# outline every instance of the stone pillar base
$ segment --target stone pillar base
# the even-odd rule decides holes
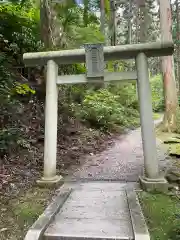
[[[43,177],[39,180],[36,181],[39,186],[46,187],[51,187],[51,186],[53,187],[57,185],[58,185],[58,186],[63,184],[63,177],[61,176],[57,176],[57,175],[51,178],[47,178]]]
[[[139,178],[140,182],[140,184],[143,190],[149,192],[155,192],[164,193],[168,191],[168,183],[166,179],[164,178],[152,179],[140,176]]]

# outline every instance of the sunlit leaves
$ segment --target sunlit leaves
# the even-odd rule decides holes
[[[35,8],[29,8],[29,7],[12,4],[7,4],[5,5],[0,5],[0,20],[1,24],[0,27],[0,31],[4,39],[8,41],[9,44],[15,43],[19,47],[22,49],[25,48],[30,51],[32,51],[38,43],[39,37],[39,19],[38,10]]]

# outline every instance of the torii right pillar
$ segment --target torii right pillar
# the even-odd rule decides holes
[[[140,103],[140,115],[142,136],[142,140],[144,156],[144,176],[140,176],[140,182],[143,189],[147,191],[151,191],[164,192],[168,190],[168,184],[164,177],[160,175],[159,166],[159,162],[157,157],[156,140],[153,117],[152,106],[151,88],[150,85],[148,69],[148,60],[146,55],[142,52],[137,55],[136,59],[137,75],[138,79],[137,81],[139,101]]]

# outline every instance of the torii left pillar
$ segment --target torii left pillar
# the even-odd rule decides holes
[[[46,93],[45,114],[45,127],[44,160],[44,170],[43,177],[39,180],[37,182],[38,184],[43,185],[49,185],[59,183],[62,179],[62,177],[56,175],[56,166],[57,144],[57,130],[58,108],[58,90],[57,86],[58,68],[57,64],[52,60],[47,61],[46,85]]]

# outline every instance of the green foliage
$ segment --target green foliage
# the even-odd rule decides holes
[[[113,93],[119,96],[119,100],[122,105],[124,106],[131,107],[135,109],[138,109],[139,105],[138,104],[138,100],[136,88],[136,84],[132,84],[130,83],[124,84],[120,83],[120,84],[111,85],[109,86],[109,90]]]
[[[32,7],[29,3],[22,5],[14,2],[14,4],[4,4],[0,5],[0,23],[1,21],[0,30],[0,39],[1,43],[0,48],[0,107],[1,111],[0,122],[0,155],[11,153],[14,150],[19,147],[19,143],[23,138],[24,133],[22,132],[21,123],[19,118],[22,105],[17,96],[28,96],[36,93],[26,84],[21,84],[17,82],[18,79],[15,72],[12,71],[12,65],[22,64],[22,55],[24,52],[33,51],[38,49],[40,45],[39,36],[39,10]]]
[[[1,53],[0,56],[0,107],[1,111],[0,120],[0,155],[11,152],[11,151],[17,147],[18,147],[17,142],[17,141],[22,135],[21,129],[19,125],[19,110],[21,109],[21,105],[19,101],[15,98],[13,97],[12,90],[15,87],[13,75],[8,71],[9,64],[6,59],[8,59],[6,55]]]
[[[97,17],[94,13],[94,12],[89,11],[89,6],[88,1],[86,6],[84,9],[78,6],[73,2],[66,4],[58,4],[55,6],[55,10],[57,14],[59,27],[60,25],[61,27],[61,35],[58,42],[58,46],[65,48],[79,48],[83,44],[89,42],[93,42],[93,43],[101,41],[104,41],[104,36],[100,33],[99,28],[99,23]]]
[[[75,47],[78,47],[82,45],[83,44],[87,43],[91,43],[104,42],[104,37],[100,31],[97,27],[96,25],[92,24],[92,25],[85,27],[77,27],[73,29],[74,34],[74,38],[75,42],[74,43]]]
[[[117,66],[117,71],[121,71],[120,72],[125,70],[124,62],[122,61],[108,61],[107,66],[106,66],[109,72],[114,72],[114,67]]]
[[[109,89],[101,89],[95,92],[91,90],[87,91],[84,99],[79,106],[79,112],[75,114],[85,121],[89,122],[92,126],[103,129],[104,131],[109,130],[115,130],[122,129],[126,127],[134,127],[138,125],[138,117],[139,115],[137,110],[135,107],[137,101],[136,97],[135,88],[132,92],[127,86],[121,87],[121,86],[114,88],[110,85]],[[123,98],[126,94],[126,100]],[[133,91],[133,96],[131,95]],[[123,96],[121,95],[123,92]]]
[[[19,94],[20,95],[35,94],[35,90],[31,89],[27,84],[21,84],[17,82],[15,88],[13,89],[15,93]]]
[[[151,80],[152,97],[153,111],[156,112],[162,112],[164,109],[164,104],[163,87],[163,83],[161,75],[158,75],[154,77]]]
[[[14,101],[11,97],[11,89],[14,87],[13,78],[12,74],[8,71],[9,64],[6,60],[7,56],[5,54],[1,53],[0,54],[0,103],[1,109],[5,109],[7,105],[9,106],[13,106],[15,102]]]
[[[178,226],[176,226],[170,231],[169,236],[170,238],[168,239],[173,240],[179,240],[180,238],[180,227]]]
[[[36,50],[40,47],[39,20],[39,10],[25,5],[21,6],[20,4],[5,4],[0,6],[0,23],[1,21],[0,30],[0,38],[2,43],[1,46],[1,51],[6,52],[15,58],[18,64],[21,63],[22,56],[18,56],[22,54],[22,53]]]

